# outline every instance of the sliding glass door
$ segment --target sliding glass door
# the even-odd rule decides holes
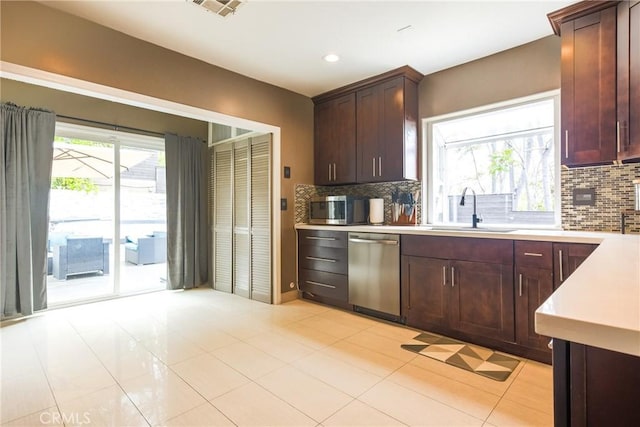
[[[121,170],[119,184],[119,209],[120,239],[123,244],[120,259],[121,263],[119,289],[122,295],[166,288],[167,256],[166,207],[166,184],[164,148],[145,145],[126,145],[120,144],[120,162],[129,157],[142,156],[146,158],[134,167]]]
[[[52,186],[50,202],[50,227],[47,251],[49,267],[47,284],[48,300],[50,306],[165,288],[166,268],[166,208],[164,162],[164,144],[162,139],[74,125],[59,123],[56,130],[52,176]]]
[[[70,137],[57,136],[54,142],[51,191],[50,196],[49,231],[47,250],[48,266],[47,294],[49,306],[76,300],[98,298],[114,294],[114,195],[113,162],[114,144]]]

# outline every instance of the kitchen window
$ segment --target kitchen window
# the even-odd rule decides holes
[[[559,150],[556,143],[559,126],[559,94],[555,91],[535,96],[426,120],[425,125],[426,146],[424,164],[425,177],[427,224],[470,226],[474,207],[473,191],[476,195],[477,213],[482,219],[481,225],[502,226],[527,228],[560,226]],[[459,205],[464,188],[468,188],[465,206]]]

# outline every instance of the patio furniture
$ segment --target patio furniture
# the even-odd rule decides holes
[[[166,248],[167,243],[166,232],[154,231],[153,234],[138,238],[127,236],[125,246],[125,261],[136,265],[162,263],[166,262],[167,253]]]
[[[66,239],[70,234],[67,232],[50,232],[48,236],[47,249],[47,275],[53,275],[53,247],[66,244]]]
[[[90,273],[109,274],[109,243],[103,241],[103,237],[67,236],[64,241],[64,244],[60,244],[52,246],[53,252],[53,276],[57,279],[61,279],[65,280],[71,275]]]

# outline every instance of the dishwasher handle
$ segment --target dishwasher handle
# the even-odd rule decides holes
[[[351,238],[349,238],[349,242],[358,243],[372,244],[393,245],[398,245],[398,241],[397,240],[377,239],[379,240],[373,239]]]

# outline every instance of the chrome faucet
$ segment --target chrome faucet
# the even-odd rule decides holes
[[[465,204],[465,198],[467,190],[470,190],[473,194],[473,205],[472,224],[472,228],[478,228],[478,223],[482,221],[482,219],[478,217],[477,212],[477,197],[475,191],[469,187],[465,187],[462,193],[460,202],[460,206],[464,206]]]

